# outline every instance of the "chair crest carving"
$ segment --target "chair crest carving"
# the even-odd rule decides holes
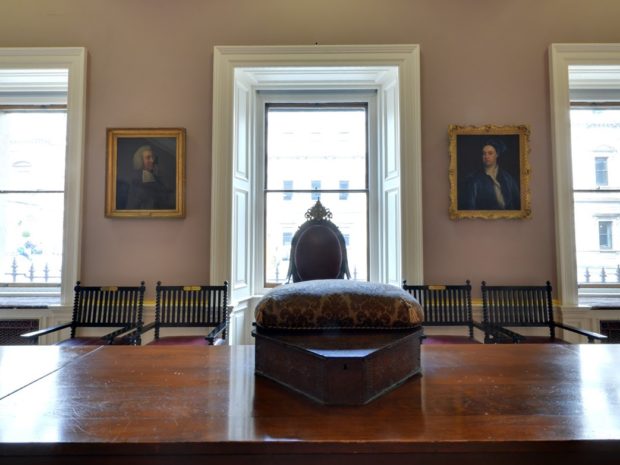
[[[331,221],[333,215],[329,209],[325,208],[318,199],[313,207],[307,210],[305,214],[305,218],[309,221],[316,220],[320,221],[321,220],[327,220]]]

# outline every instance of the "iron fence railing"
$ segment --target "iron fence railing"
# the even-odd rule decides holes
[[[40,285],[49,284],[56,285],[61,282],[61,269],[55,269],[46,262],[36,266],[32,261],[27,265],[20,265],[15,257],[10,264],[4,271],[0,277],[0,284],[9,284]]]
[[[591,266],[581,267],[578,272],[578,285],[591,284],[598,284],[600,285],[609,284],[610,286],[620,284],[620,263],[614,267],[598,266]]]

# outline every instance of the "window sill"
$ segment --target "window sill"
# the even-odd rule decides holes
[[[56,306],[60,305],[60,293],[54,293],[16,292],[4,292],[0,291],[0,309],[14,308],[19,309],[26,309],[47,308],[51,306]]]

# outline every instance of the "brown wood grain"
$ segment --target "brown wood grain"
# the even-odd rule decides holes
[[[436,464],[457,461],[461,464],[490,462],[511,464],[566,463],[617,463],[620,450],[620,374],[616,367],[620,354],[618,345],[522,345],[422,346],[422,374],[368,405],[348,407],[321,406],[268,380],[254,376],[253,347],[106,346],[85,354],[77,348],[62,351],[67,363],[53,365],[57,368],[0,400],[0,463],[13,463],[133,463],[203,463],[212,458],[220,463],[319,463],[323,464],[410,463]],[[10,375],[9,367],[23,356],[17,348],[0,348],[1,375]]]

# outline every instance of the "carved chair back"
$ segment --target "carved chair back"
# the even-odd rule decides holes
[[[324,207],[319,200],[315,205],[305,213],[307,221],[299,227],[292,239],[289,261],[289,269],[287,275],[287,281],[298,282],[319,279],[337,279],[350,278],[345,239],[337,226],[331,222],[332,213]]]
[[[483,302],[483,324],[501,327],[548,327],[550,339],[555,339],[555,326],[552,303],[552,287],[548,280],[544,286],[488,286],[484,280],[481,287]]]
[[[424,313],[424,326],[467,326],[469,337],[473,339],[473,331],[474,325],[472,313],[471,292],[471,285],[468,279],[464,285],[408,285],[406,281],[403,282],[403,289],[409,292],[419,302],[423,309]]]
[[[165,286],[158,282],[156,289],[156,307],[154,327],[155,331],[154,338],[160,339],[160,328],[167,327],[201,327],[214,328],[206,338],[211,345],[216,335],[221,333],[225,339],[228,322],[228,282],[221,285],[182,286]]]
[[[139,329],[143,321],[143,305],[145,288],[143,280],[139,286],[82,286],[79,280],[74,288],[74,301],[71,325],[71,338],[76,338],[76,329],[82,327],[119,327],[125,330]]]

